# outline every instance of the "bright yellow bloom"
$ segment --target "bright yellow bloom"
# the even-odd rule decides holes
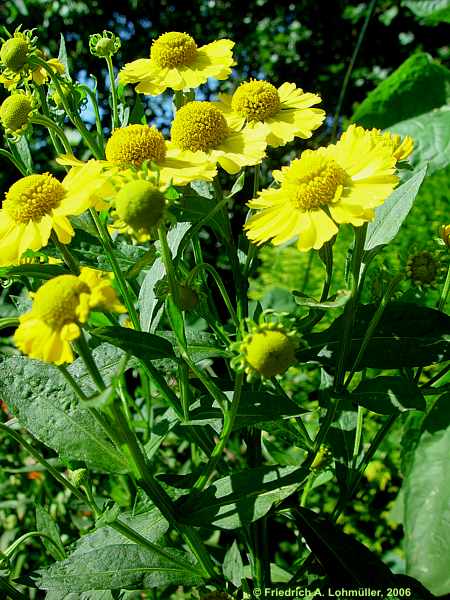
[[[98,172],[96,176],[104,184],[99,193],[102,197],[111,196],[115,191],[111,184],[111,178],[116,175],[126,175],[131,173],[131,169],[138,169],[146,162],[155,164],[159,173],[159,181],[161,186],[175,185],[182,186],[196,180],[212,181],[217,172],[214,162],[204,153],[182,152],[165,141],[162,135],[156,128],[139,124],[134,124],[122,128],[116,129],[106,143],[106,161],[91,160],[86,164],[91,164],[91,169]],[[61,156],[56,162],[66,165],[68,164],[79,167],[85,164],[69,156]],[[92,174],[88,173],[86,179],[87,183]],[[83,185],[82,179],[79,185]]]
[[[402,139],[399,134],[393,134],[387,131],[383,132],[379,129],[372,129],[370,131],[375,141],[383,144],[389,148],[392,152],[397,161],[407,160],[414,148],[414,141],[410,136],[406,136]]]
[[[441,226],[440,231],[440,236],[445,245],[449,248],[450,248],[450,224],[448,225]]]
[[[223,113],[218,107],[217,103],[209,102],[194,101],[188,103],[178,110],[172,123],[170,148],[176,148],[180,151],[182,156],[192,152],[196,154],[204,152],[214,163],[218,163],[230,174],[237,174],[243,167],[260,163],[265,156],[267,128],[264,124],[258,123],[251,127],[245,127],[239,131],[232,130],[228,125]]]
[[[253,126],[257,123],[264,122],[268,127],[267,145],[276,147],[283,145],[291,141],[296,137],[307,139],[312,136],[312,132],[320,126],[325,118],[325,113],[322,109],[310,108],[321,102],[320,96],[312,93],[305,93],[293,83],[284,83],[278,89],[267,81],[251,81],[242,83],[232,95],[221,94],[219,106],[224,113],[230,127],[239,131],[246,124]]]
[[[15,333],[14,340],[18,348],[25,354],[32,358],[59,365],[72,362],[74,358],[70,343],[81,335],[80,324],[86,323],[91,309],[101,309],[117,312],[125,312],[124,308],[118,299],[109,277],[96,270],[88,268],[82,268],[79,276],[71,275],[62,275],[48,281],[42,285],[34,296],[31,310],[20,317],[20,324]]]
[[[206,82],[209,77],[221,80],[227,79],[231,72],[231,68],[235,63],[232,55],[233,41],[226,39],[219,40],[198,48],[194,39],[186,33],[170,32],[162,35],[152,42],[149,59],[139,59],[125,65],[119,74],[119,81],[124,84],[137,82],[136,91],[143,94],[158,95],[164,92],[168,88],[174,90],[193,89]]]
[[[75,233],[67,216],[74,215],[79,215],[91,206],[92,185],[98,186],[98,180],[91,180],[90,187],[80,187],[76,179],[69,175],[61,182],[48,173],[26,176],[14,183],[6,193],[0,213],[0,266],[18,264],[21,256],[26,250],[39,250],[47,245],[51,232],[54,231],[61,243],[68,244]]]
[[[261,244],[269,240],[275,245],[280,245],[298,236],[297,246],[299,250],[319,249],[338,232],[337,224],[348,223],[358,226],[373,219],[375,207],[382,205],[399,181],[395,173],[396,158],[389,147],[377,141],[370,131],[351,125],[336,144],[313,151],[307,150],[289,166],[273,172],[274,179],[281,185],[278,189],[272,188],[262,190],[257,198],[250,201],[248,206],[259,211],[248,220],[245,226],[248,238],[256,244]]]

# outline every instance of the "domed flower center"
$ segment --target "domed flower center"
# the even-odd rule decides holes
[[[134,124],[123,128],[116,129],[108,141],[106,147],[106,157],[108,161],[119,165],[132,164],[139,167],[145,160],[157,162],[164,160],[166,152],[165,144],[163,136],[156,128],[145,125],[138,124]]]
[[[149,182],[142,180],[137,180],[127,183],[118,193],[115,200],[117,213],[121,219],[135,230],[147,230],[158,225],[162,218],[164,212],[165,202],[165,198],[161,191]]]
[[[246,347],[246,359],[249,365],[264,377],[269,378],[284,372],[295,362],[295,352],[296,346],[292,339],[285,333],[281,331],[268,329],[251,335],[251,337]]]
[[[231,103],[232,110],[244,116],[251,121],[261,121],[275,114],[280,108],[280,99],[276,88],[271,84],[265,81],[252,81],[242,83],[238,88],[233,95]]]
[[[19,72],[25,64],[28,58],[29,44],[25,36],[19,35],[4,41],[0,50],[0,59],[4,66],[14,72]]]
[[[58,329],[67,323],[78,321],[77,309],[80,302],[80,294],[85,293],[90,294],[90,289],[87,284],[74,275],[61,275],[50,280],[40,287],[34,298],[32,310],[33,315],[42,320],[53,329]]]
[[[162,35],[153,41],[150,53],[150,57],[162,68],[174,68],[181,65],[188,65],[192,63],[196,57],[197,53],[197,46],[193,38],[189,35],[185,33],[175,32],[169,32]]]
[[[281,187],[289,188],[290,195],[295,208],[305,211],[313,211],[325,206],[330,205],[342,192],[342,188],[349,179],[347,174],[334,160],[320,156],[314,155],[306,151],[301,158],[294,161],[291,166],[291,172],[287,176]]]
[[[439,264],[433,255],[427,251],[423,251],[412,256],[408,262],[408,271],[414,282],[425,284],[431,284],[435,282],[439,271]]]
[[[13,132],[18,132],[27,124],[29,116],[32,110],[32,104],[29,98],[23,94],[18,93],[10,96],[3,102],[0,108],[0,120],[4,128]]]
[[[221,111],[214,106],[212,102],[192,101],[178,110],[172,124],[171,131],[171,138],[175,145],[184,150],[198,151],[199,150],[204,151],[215,148],[226,138],[228,131],[228,127],[225,119]]]
[[[3,204],[3,208],[10,217],[17,223],[27,223],[30,221],[38,222],[46,215],[51,214],[52,210],[58,207],[65,195],[66,191],[60,182],[54,177],[48,173],[27,176],[17,181],[11,186],[6,194]]]

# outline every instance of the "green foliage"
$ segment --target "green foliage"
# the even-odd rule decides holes
[[[434,595],[441,596],[448,592],[450,584],[447,556],[447,549],[450,542],[450,524],[447,517],[450,501],[450,494],[447,476],[447,463],[450,450],[450,412],[449,408],[450,394],[447,393],[438,398],[422,425],[420,438],[414,456],[411,468],[405,483],[405,545],[407,573],[420,580]]]
[[[409,58],[395,71],[376,88],[368,94],[367,98],[359,105],[352,117],[353,121],[365,127],[387,128],[396,123],[430,111],[447,103],[450,97],[450,71],[443,66],[433,61],[429,55],[422,53],[416,53]]]

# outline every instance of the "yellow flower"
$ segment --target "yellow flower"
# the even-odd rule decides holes
[[[80,324],[87,322],[90,310],[97,308],[117,312],[125,312],[124,308],[118,299],[109,277],[93,269],[83,267],[79,276],[71,275],[62,275],[48,281],[42,285],[34,296],[31,310],[19,318],[20,323],[14,337],[15,343],[20,350],[31,358],[59,365],[72,362],[74,358],[70,343],[81,335]]]
[[[267,81],[251,81],[242,83],[232,95],[221,94],[219,106],[224,113],[230,127],[239,130],[246,124],[253,126],[257,123],[264,122],[268,127],[267,145],[276,147],[283,145],[291,141],[296,137],[307,139],[312,136],[312,132],[320,126],[325,118],[325,114],[323,110],[311,107],[321,102],[321,98],[317,95],[312,93],[305,93],[293,83],[284,83],[278,89]]]
[[[154,163],[158,169],[160,186],[166,186],[170,184],[181,186],[186,185],[192,181],[197,180],[211,181],[217,172],[214,162],[204,153],[182,152],[178,149],[170,146],[156,128],[139,124],[135,124],[114,130],[106,145],[106,161],[91,160],[86,164],[91,164],[92,171],[97,170],[97,176],[107,188],[101,190],[101,197],[110,196],[114,191],[111,185],[111,178],[116,175],[125,175],[130,174],[132,170],[139,169],[145,163]],[[69,156],[62,156],[57,159],[58,164],[71,165],[79,167],[85,164]],[[80,185],[84,185],[80,179]],[[90,173],[87,178],[91,177]]]
[[[38,67],[33,70],[31,75],[33,80],[36,85],[42,85],[46,83],[50,77],[48,73],[44,67]],[[47,65],[51,67],[51,68],[55,73],[62,74],[65,72],[65,68],[63,64],[56,58],[52,58],[46,61]]]
[[[24,177],[13,184],[6,193],[0,213],[0,266],[18,264],[21,255],[28,249],[36,251],[46,246],[53,230],[61,243],[68,244],[74,235],[73,228],[67,216],[72,215],[79,215],[91,206],[90,189],[73,185],[73,181],[69,175],[61,183],[49,173],[31,175]],[[98,185],[98,181],[93,182]]]
[[[402,139],[399,134],[393,134],[387,131],[383,132],[379,129],[371,129],[371,133],[375,141],[383,144],[391,150],[397,161],[407,160],[414,148],[414,141],[410,136],[406,136]]]
[[[336,144],[313,151],[307,150],[289,166],[273,172],[274,179],[281,185],[278,189],[270,188],[261,191],[258,198],[250,201],[248,206],[259,211],[249,219],[245,226],[248,238],[256,244],[261,244],[269,240],[275,245],[280,245],[298,236],[297,246],[299,250],[319,249],[338,232],[337,224],[348,223],[358,226],[373,219],[375,207],[383,204],[398,182],[395,170],[396,159],[389,147],[375,139],[371,132],[351,125]]]
[[[137,83],[136,91],[143,94],[158,95],[164,92],[168,88],[174,90],[193,89],[206,82],[209,77],[221,80],[225,79],[231,74],[231,67],[235,64],[232,55],[233,41],[226,39],[219,40],[198,48],[194,39],[186,33],[170,32],[162,35],[152,42],[149,59],[139,59],[125,65],[119,74],[119,80],[122,84]]]
[[[22,32],[17,29],[13,36],[5,41],[1,46],[0,51],[0,61],[5,70],[10,73],[19,73],[26,67],[29,55],[34,48],[33,43],[32,35],[30,31]]]
[[[260,163],[265,156],[267,128],[264,124],[258,123],[251,127],[245,127],[239,131],[232,130],[228,125],[223,113],[218,107],[217,103],[197,101],[192,101],[178,110],[172,123],[170,148],[177,148],[183,157],[186,153],[205,153],[214,163],[218,163],[230,174],[238,173],[242,167]]]

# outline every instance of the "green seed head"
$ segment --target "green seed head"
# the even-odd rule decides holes
[[[274,329],[266,329],[253,334],[246,345],[246,360],[249,365],[262,376],[266,378],[270,378],[283,373],[292,365],[295,363],[295,356],[296,344],[287,334],[282,331]]]
[[[16,73],[20,71],[26,63],[28,57],[29,47],[29,43],[26,37],[21,35],[22,36],[14,36],[3,43],[0,52],[0,60],[6,68]]]
[[[29,116],[33,109],[32,101],[24,94],[17,93],[10,96],[4,101],[0,107],[0,120],[4,128],[9,132],[17,134],[21,132],[25,128],[29,121]]]
[[[128,225],[136,231],[149,231],[160,223],[164,214],[165,202],[165,198],[162,192],[152,184],[143,180],[138,180],[127,183],[118,193],[115,202],[118,216]]]

